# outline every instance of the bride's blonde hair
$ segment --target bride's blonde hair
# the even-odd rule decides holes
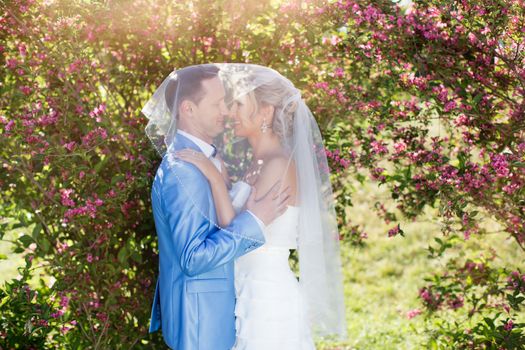
[[[272,79],[272,80],[257,87],[248,94],[249,98],[255,105],[255,110],[252,116],[256,115],[258,113],[260,106],[270,105],[274,107],[274,110],[271,127],[273,132],[282,140],[286,140],[292,136],[293,132],[293,122],[294,114],[297,108],[297,101],[292,101],[288,103],[290,97],[296,94],[298,92],[282,79]]]

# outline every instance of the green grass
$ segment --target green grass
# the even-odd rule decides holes
[[[419,306],[416,298],[422,275],[433,265],[426,257],[427,253],[425,249],[435,227],[428,223],[402,223],[402,227],[406,234],[406,238],[399,237],[389,238],[386,233],[394,224],[386,225],[371,209],[376,199],[384,203],[387,198],[387,193],[370,184],[363,185],[356,183],[352,199],[354,206],[346,210],[354,224],[359,224],[368,235],[365,248],[343,247],[342,254],[345,283],[345,296],[348,333],[348,341],[336,347],[332,344],[320,344],[319,349],[416,349],[421,339],[411,328],[418,326],[418,319],[409,321],[406,317],[406,312]]]
[[[25,265],[23,257],[19,254],[12,253],[13,245],[10,241],[16,239],[20,230],[14,230],[6,233],[3,239],[4,240],[0,240],[0,255],[4,255],[8,258],[4,260],[0,260],[0,285],[4,285],[4,281],[10,280],[17,277],[18,275],[17,267]]]
[[[25,262],[23,257],[23,253],[19,254],[11,252],[15,246],[11,242],[16,240],[20,236],[24,234],[32,235],[31,234],[33,226],[26,228],[19,228],[6,232],[2,240],[0,240],[0,255],[4,255],[8,258],[0,260],[0,286],[3,286],[5,281],[9,281],[19,276],[18,268],[24,266]],[[34,274],[30,281],[35,287],[39,285],[39,280],[42,279],[48,281],[49,279],[47,275],[43,273],[43,269],[39,267],[39,262],[37,258],[33,262]]]
[[[462,256],[477,257],[484,252],[487,256],[490,247],[494,247],[498,255],[493,264],[499,266],[523,267],[523,253],[512,239],[505,239],[505,234],[494,234],[485,236],[479,240],[474,236],[461,247],[452,249],[441,259],[429,259],[427,247],[437,237],[442,237],[434,208],[427,208],[423,216],[415,222],[401,221],[401,227],[405,233],[405,237],[400,236],[389,238],[387,233],[396,223],[385,224],[373,211],[373,204],[377,201],[383,202],[389,211],[395,211],[395,206],[386,190],[371,183],[360,184],[354,183],[355,191],[352,196],[353,207],[347,208],[347,212],[354,224],[359,224],[368,235],[367,246],[363,248],[343,247],[342,251],[345,285],[345,296],[348,333],[348,340],[343,343],[320,342],[317,347],[322,350],[335,349],[369,350],[426,349],[423,345],[425,338],[423,316],[418,316],[409,321],[406,315],[406,311],[421,307],[417,297],[419,288],[425,285],[424,277],[428,276],[434,271],[442,269],[448,259],[453,256]],[[480,220],[480,225],[490,231],[497,231],[501,228],[491,219]],[[525,322],[525,313],[522,318]]]

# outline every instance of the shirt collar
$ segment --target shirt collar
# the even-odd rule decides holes
[[[211,145],[199,138],[184,131],[179,129],[178,131],[177,129],[177,133],[182,135],[186,137],[196,144],[206,156],[208,158],[210,158],[216,149]]]

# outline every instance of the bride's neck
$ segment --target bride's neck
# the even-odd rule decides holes
[[[251,146],[253,151],[253,155],[254,159],[263,159],[269,154],[276,153],[280,148],[280,144],[278,136],[271,132],[266,133],[262,133],[249,137],[248,141]]]

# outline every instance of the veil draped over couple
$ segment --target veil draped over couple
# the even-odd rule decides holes
[[[256,350],[261,349],[304,350],[315,349],[314,340],[317,336],[346,336],[346,329],[338,230],[328,168],[321,135],[315,119],[295,86],[275,70],[257,65],[224,63],[190,66],[172,72],[161,84],[141,111],[150,119],[145,131],[162,158],[152,186],[151,197],[159,250],[159,272],[151,314],[150,333],[162,328],[164,340],[169,347],[178,350]],[[297,253],[297,270],[290,267],[290,253],[294,249]]]

